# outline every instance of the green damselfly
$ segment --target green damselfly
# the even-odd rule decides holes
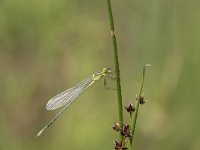
[[[106,77],[108,77],[112,78],[112,75],[113,73],[110,68],[106,67],[108,68],[103,68],[103,70],[95,73],[91,76],[85,79],[76,85],[57,95],[52,98],[47,102],[46,109],[49,110],[53,110],[63,106],[65,107],[57,114],[56,115],[53,119],[38,132],[36,137],[40,136],[47,128],[51,126],[56,119],[69,107],[71,103],[75,101],[80,95],[90,87],[97,81],[102,78],[104,78],[104,85],[106,85]]]

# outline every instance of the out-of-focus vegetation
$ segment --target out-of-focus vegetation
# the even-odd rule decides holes
[[[93,1],[89,0],[17,0],[0,0],[0,149],[5,150],[40,150],[45,149],[52,150],[57,149],[61,150],[68,149],[78,150],[83,149],[92,150],[113,149],[113,142],[117,135],[111,129],[113,122],[118,120],[116,91],[105,91],[103,87],[103,81],[99,82],[80,97],[55,123],[48,131],[39,138],[35,138],[36,134],[43,126],[57,111],[47,112],[44,105],[51,97],[75,84],[94,72],[106,66],[113,66],[113,54],[108,21],[106,1],[98,0]],[[200,101],[199,97],[200,89],[200,41],[200,2],[196,0],[170,0],[166,1],[156,0],[125,0],[112,0],[119,50],[119,54],[124,105],[133,100],[139,88],[137,83],[141,81],[143,64],[151,63],[153,67],[147,71],[144,92],[145,98],[150,101],[140,108],[135,140],[135,149],[140,150],[175,150],[179,149],[186,150],[200,150],[200,125],[199,112]],[[124,114],[127,119],[129,114]],[[112,82],[110,86],[115,86]]]

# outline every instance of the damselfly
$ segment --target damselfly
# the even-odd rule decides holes
[[[103,68],[103,70],[95,73],[91,76],[85,79],[76,85],[71,88],[70,88],[63,92],[55,96],[48,101],[46,107],[47,110],[53,110],[63,106],[65,107],[45,126],[38,132],[36,137],[40,136],[47,128],[51,126],[54,121],[69,107],[72,102],[73,102],[85,91],[97,81],[102,78],[104,78],[104,86],[106,82],[106,77],[108,77],[112,78],[111,75],[113,74],[110,68]]]

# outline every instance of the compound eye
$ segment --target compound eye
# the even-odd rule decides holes
[[[109,67],[107,67],[107,70],[111,70],[111,68]]]
[[[108,72],[112,72],[111,68],[109,67],[107,67]]]

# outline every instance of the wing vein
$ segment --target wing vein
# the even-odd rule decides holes
[[[46,109],[49,110],[53,110],[63,106],[66,105],[70,104],[84,92],[90,85],[90,84],[93,80],[92,81],[92,76],[90,76],[73,87],[55,96],[49,100],[46,106]]]

